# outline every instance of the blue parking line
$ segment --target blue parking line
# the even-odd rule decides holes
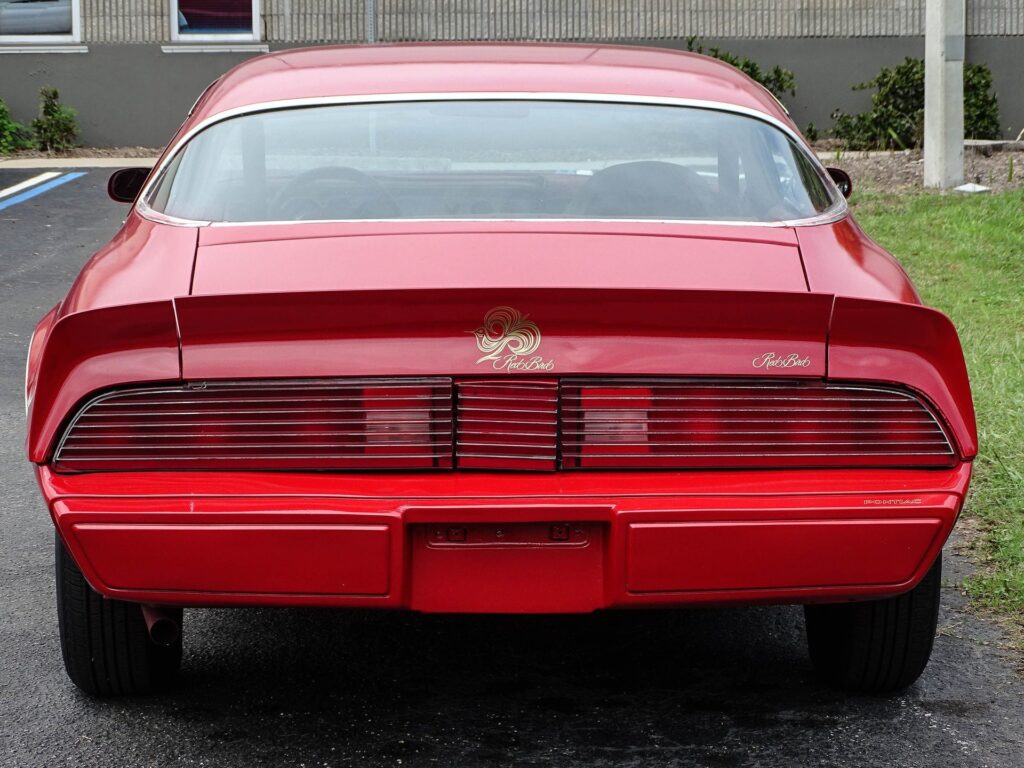
[[[51,180],[14,196],[0,201],[0,211],[33,198],[61,185],[86,175],[86,172],[72,172]]]

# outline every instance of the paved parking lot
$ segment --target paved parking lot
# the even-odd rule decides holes
[[[1024,766],[1024,686],[992,625],[964,611],[962,597],[952,585],[946,589],[935,654],[921,682],[902,696],[889,699],[850,697],[817,686],[811,678],[799,608],[624,613],[571,617],[453,617],[312,610],[214,610],[186,612],[184,674],[167,696],[94,702],[80,695],[64,677],[56,635],[51,526],[23,456],[24,411],[22,394],[25,349],[34,323],[62,295],[85,259],[114,233],[125,210],[105,198],[106,171],[76,168],[77,176],[6,207],[14,195],[0,196],[0,468],[3,488],[0,512],[0,766],[511,766],[1007,766]],[[41,170],[0,170],[0,191],[38,175]],[[965,563],[947,552],[947,582],[962,579]]]

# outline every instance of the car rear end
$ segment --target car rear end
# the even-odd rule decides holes
[[[691,603],[810,602],[891,595],[911,588],[931,566],[956,519],[969,479],[975,438],[958,402],[966,385],[962,364],[945,349],[907,348],[926,332],[934,343],[956,341],[946,319],[928,309],[796,294],[729,295],[733,308],[717,320],[708,314],[724,294],[641,292],[632,297],[567,291],[555,293],[537,290],[519,297],[541,337],[534,356],[546,369],[524,373],[493,368],[507,358],[483,361],[469,326],[493,308],[476,296],[404,296],[250,295],[231,323],[221,316],[225,297],[177,302],[185,376],[178,381],[104,388],[72,409],[48,442],[41,436],[39,478],[62,536],[92,585],[110,597],[151,603],[373,605],[431,611],[540,612]],[[770,339],[748,337],[742,327],[790,303],[800,307]],[[873,315],[885,337],[844,339],[848,313],[857,331]],[[390,375],[370,374],[376,347],[388,347]],[[303,349],[305,376],[281,376],[297,367],[287,354]],[[588,314],[599,305],[609,314],[596,334]],[[888,328],[904,324],[908,338],[892,340]],[[275,318],[273,332],[258,329],[259,316]],[[386,341],[373,341],[378,321],[387,324]],[[903,369],[882,375],[883,355]],[[458,372],[435,374],[440,360]]]
[[[810,287],[796,229],[841,226],[846,202],[785,122],[739,108],[560,94],[498,97],[291,105],[198,126],[159,166],[128,223],[150,229],[123,263],[135,268],[171,236],[191,243],[188,289],[162,297],[150,281],[146,300],[58,310],[43,320],[29,354],[29,454],[57,529],[63,636],[73,680],[92,692],[126,692],[155,686],[180,657],[181,606],[300,605],[399,608],[428,612],[542,613],[706,604],[796,603],[808,605],[808,634],[816,666],[833,682],[866,691],[904,688],[925,668],[934,632],[942,548],[964,503],[977,441],[966,371],[956,332],[947,318],[912,301],[857,298]],[[621,140],[610,157],[536,157],[548,132],[608,151],[600,116],[607,113],[614,138],[659,124],[640,148]],[[325,125],[352,141],[383,124],[360,167],[317,166],[327,150],[293,143],[336,139]],[[419,142],[455,124],[470,147],[457,161],[423,160]],[[101,671],[87,652],[105,621],[123,645]],[[526,153],[511,158],[472,143],[513,137],[527,128]],[[377,156],[387,140],[409,154],[399,162]],[[76,301],[97,291],[84,276],[70,294]],[[136,683],[125,659],[148,658]],[[694,144],[676,148],[678,130]]]

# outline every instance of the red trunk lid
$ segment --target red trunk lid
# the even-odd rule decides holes
[[[210,228],[201,232],[192,295],[340,290],[380,290],[450,288],[564,288],[807,291],[797,240],[790,229],[761,227],[717,227],[650,224],[639,230],[620,224],[598,223],[581,232],[579,222],[549,223],[543,232],[524,223],[503,223],[501,231],[482,230],[480,223],[445,224],[408,222],[377,230],[355,223],[339,231],[338,225],[310,225]]]

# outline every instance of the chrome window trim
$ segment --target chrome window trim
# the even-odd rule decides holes
[[[623,94],[564,92],[506,92],[441,92],[374,94],[306,98],[261,102],[229,109],[207,117],[185,133],[159,163],[139,197],[135,209],[142,217],[158,223],[188,227],[376,222],[399,223],[448,222],[510,222],[555,223],[578,222],[668,224],[682,223],[721,226],[750,226],[782,228],[826,224],[841,220],[849,214],[847,201],[814,153],[809,151],[802,137],[784,122],[765,112],[726,102],[670,97]],[[361,104],[439,101],[521,101],[525,100],[603,103],[685,107],[732,113],[760,120],[783,132],[808,159],[834,200],[831,207],[811,217],[778,221],[744,221],[695,219],[555,218],[418,218],[354,219],[218,222],[186,219],[157,212],[147,204],[153,188],[160,182],[167,167],[195,136],[213,125],[242,115],[311,107]]]

